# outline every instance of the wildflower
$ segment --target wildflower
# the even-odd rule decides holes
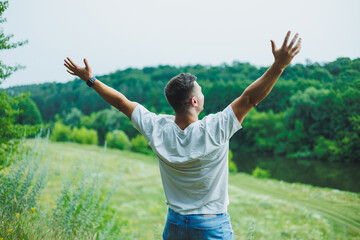
[[[3,240],[5,238],[0,238],[0,240]]]
[[[9,229],[8,232],[9,233],[13,231],[13,229]]]
[[[36,208],[34,207],[30,209],[33,211],[35,211]]]
[[[26,212],[29,214],[30,214],[30,211]]]
[[[19,216],[21,214],[19,213],[15,213],[16,216]]]

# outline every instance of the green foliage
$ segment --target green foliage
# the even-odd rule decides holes
[[[332,81],[333,77],[330,72],[326,69],[321,67],[313,67],[315,68],[309,71],[309,75],[308,77],[312,79],[320,80],[322,82],[328,82]]]
[[[83,126],[89,129],[93,128],[92,127],[92,121],[93,121],[91,117],[86,115],[85,115],[81,117],[80,120],[80,126]]]
[[[255,149],[258,153],[262,154],[271,153],[283,153],[285,150],[283,146],[278,144],[285,138],[283,131],[284,129],[283,119],[284,117],[284,113],[280,113],[276,114],[271,110],[268,112],[258,112],[254,107],[246,117],[244,121],[244,125],[246,126],[246,135],[248,143],[254,143]]]
[[[253,176],[254,176],[258,178],[269,178],[271,174],[270,171],[270,170],[263,169],[259,167],[257,167],[253,170],[252,175]]]
[[[351,68],[351,62],[350,58],[339,58],[335,60],[337,61],[327,63],[323,66],[332,74],[336,76],[338,75],[345,70]]]
[[[36,138],[36,142],[33,148],[26,148],[23,141],[19,146],[19,150],[16,155],[16,160],[12,166],[0,171],[0,183],[1,187],[0,194],[0,237],[7,239],[133,239],[130,235],[120,233],[124,224],[120,223],[115,224],[114,219],[114,215],[109,219],[106,215],[109,211],[109,204],[116,186],[113,187],[111,191],[105,191],[103,179],[101,177],[100,168],[94,163],[86,166],[89,167],[80,171],[75,166],[72,170],[71,175],[64,184],[64,187],[59,195],[55,196],[57,205],[52,214],[40,211],[41,209],[37,202],[47,182],[47,175],[49,168],[49,161],[43,162],[44,157],[49,135],[44,139],[40,139],[40,133]]]
[[[71,132],[70,139],[75,142],[83,144],[98,144],[98,136],[96,131],[92,129],[87,129],[84,127],[79,128],[75,127]]]
[[[81,124],[89,128],[95,129],[97,131],[99,139],[99,144],[102,145],[104,144],[107,133],[115,130],[120,129],[125,132],[127,136],[131,138],[136,136],[137,130],[133,126],[130,120],[122,113],[117,109],[113,107],[92,113],[89,117],[90,118],[84,117],[81,120]]]
[[[67,126],[60,122],[56,122],[51,136],[49,140],[62,142],[66,141],[69,141],[71,138],[71,130],[69,126]]]
[[[111,132],[109,132],[106,134],[106,138],[107,146],[111,148],[117,148],[123,150],[128,150],[130,146],[130,141],[125,132],[120,130],[115,130]]]
[[[325,137],[321,136],[316,139],[316,144],[314,147],[314,152],[316,156],[320,159],[330,161],[336,161],[341,152],[341,149],[337,146],[337,142],[333,140],[326,139]]]
[[[234,173],[238,172],[238,169],[234,161],[233,160],[233,154],[231,150],[229,148],[228,160],[229,158],[229,172]]]
[[[19,138],[25,136],[33,134],[39,130],[40,126],[23,126],[15,123],[16,119],[20,112],[19,107],[19,102],[26,101],[28,95],[20,94],[16,97],[12,98],[5,93],[7,92],[0,90],[0,162],[0,169],[4,167],[5,159],[9,159],[6,164],[11,164],[14,159],[14,150],[16,149],[19,142]],[[11,43],[10,40],[14,35],[5,35],[1,26],[0,31],[0,50],[11,49],[24,45],[26,42],[21,42]],[[21,68],[21,66],[9,66],[5,65],[1,60],[0,62],[0,84],[14,72]],[[6,22],[6,19],[3,18],[3,14],[9,5],[8,1],[0,1],[0,23]]]
[[[334,140],[327,139],[322,136],[316,139],[316,144],[314,148],[314,152],[319,159],[327,161],[341,161],[346,162],[357,161],[360,157],[360,148],[359,150],[360,142],[360,115],[356,115],[349,118],[350,123],[352,128],[349,132],[345,131],[341,131],[337,134],[337,138]]]
[[[140,134],[139,133],[136,137],[131,139],[131,150],[142,153],[149,154],[151,150],[149,148],[148,143],[144,136]]]
[[[81,123],[81,118],[83,117],[83,113],[77,108],[73,107],[70,112],[66,115],[64,119],[64,123],[72,128],[75,127],[79,127]]]
[[[27,41],[11,43],[10,40],[13,36],[14,35],[7,35],[3,32],[3,28],[0,28],[0,50],[6,50],[15,48],[23,45],[27,43]],[[19,65],[13,66],[9,66],[0,61],[0,84],[13,73],[18,70],[22,68],[24,67]],[[4,17],[3,19],[3,14],[8,7],[9,5],[8,1],[0,1],[0,23],[3,23],[7,21]]]
[[[13,154],[14,154],[21,137],[25,137],[28,135],[34,134],[42,127],[37,125],[34,126],[26,125],[15,124],[15,120],[20,111],[17,107],[11,107],[14,106],[18,106],[18,102],[27,97],[28,95],[21,94],[21,95],[12,98],[7,95],[4,91],[0,91],[0,146],[0,169],[4,167],[5,161],[8,158],[12,159],[6,162],[9,164],[11,164],[14,158]]]
[[[84,127],[79,128],[75,127],[71,130],[70,126],[65,125],[60,121],[62,120],[58,119],[54,126],[50,140],[55,141],[61,142],[72,141],[83,144],[98,144],[98,136],[96,131],[92,129],[88,129]]]
[[[102,185],[98,176],[100,170],[90,169],[83,173],[78,174],[78,169],[74,168],[71,174],[72,178],[64,186],[57,199],[57,206],[53,211],[52,220],[54,225],[61,229],[61,235],[67,239],[74,238],[94,237],[99,233],[99,239],[110,238],[109,233],[114,237],[119,234],[120,228],[114,226],[114,221],[105,222],[104,215],[109,207],[109,203],[113,193],[113,191],[108,194],[107,195],[101,187]],[[75,181],[78,177],[81,180]]]
[[[25,98],[23,98],[19,100],[18,107],[20,111],[20,112],[16,119],[15,123],[20,124],[29,124],[31,125],[42,124],[43,122],[41,114],[35,102],[29,97]]]
[[[40,197],[41,191],[44,187],[46,183],[46,178],[48,170],[48,164],[41,164],[45,153],[38,143],[33,149],[25,147],[24,141],[21,141],[14,156],[14,161],[11,166],[0,171],[0,184],[1,188],[0,193],[0,236],[9,239],[35,239],[28,236],[29,231],[28,226],[21,221],[21,219],[30,220],[30,215],[37,209],[37,199]],[[46,148],[46,142],[42,147]]]
[[[297,64],[288,66],[268,96],[252,110],[244,120],[243,129],[232,138],[231,149],[239,151],[240,147],[252,153],[271,156],[286,156],[296,158],[316,158],[328,160],[323,153],[321,140],[317,140],[322,136],[328,140],[334,141],[341,154],[331,156],[338,161],[360,161],[356,144],[358,140],[358,135],[354,134],[352,125],[349,119],[360,112],[360,59],[339,58],[334,61],[325,64],[313,63],[309,61],[305,64]],[[177,67],[165,65],[140,69],[131,68],[98,77],[102,81],[113,88],[118,89],[131,100],[139,102],[155,113],[174,114],[164,96],[163,89],[170,78],[181,72],[190,72],[196,76],[205,96],[205,108],[199,117],[222,110],[236,98],[241,95],[246,88],[266,71],[266,67],[256,67],[248,63],[235,62],[231,64],[222,64],[218,66],[211,66],[193,65]],[[30,91],[45,121],[54,120],[56,114],[64,119],[64,123],[72,127],[83,127],[96,130],[98,135],[98,144],[103,145],[106,139],[106,134],[118,129],[125,132],[130,139],[135,138],[138,133],[128,118],[122,113],[109,105],[94,91],[90,89],[79,78],[65,84],[55,83],[14,87],[6,90],[10,95],[15,96],[22,92]],[[92,104],[85,104],[92,98]]]

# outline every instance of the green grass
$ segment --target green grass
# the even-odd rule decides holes
[[[290,183],[269,179],[258,179],[246,174],[230,174],[229,183],[230,204],[228,209],[236,239],[360,239],[360,198],[359,194],[295,183]],[[160,239],[166,218],[167,208],[156,157],[112,149],[107,149],[105,154],[103,147],[70,143],[61,143],[49,142],[44,158],[50,158],[49,181],[38,202],[39,208],[50,213],[56,206],[56,200],[66,179],[75,178],[74,169],[86,169],[95,162],[102,164],[101,171],[101,177],[105,183],[102,187],[110,192],[114,184],[118,184],[113,195],[107,215],[110,220],[115,215],[115,223],[126,224],[122,229],[122,233],[135,233],[134,239]],[[27,140],[28,146],[34,144],[34,140]]]

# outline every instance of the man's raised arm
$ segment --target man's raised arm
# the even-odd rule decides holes
[[[278,79],[287,65],[289,65],[295,55],[300,51],[301,47],[301,38],[296,42],[298,35],[297,33],[288,45],[288,41],[291,32],[289,31],[286,36],[282,46],[280,49],[277,49],[274,41],[271,39],[272,50],[275,60],[271,67],[258,79],[255,81],[245,89],[241,96],[234,100],[231,104],[233,110],[236,116],[241,124],[246,115],[249,111],[266,97],[270,92]]]
[[[138,103],[130,101],[121,93],[103,83],[96,79],[93,83],[92,88],[107,102],[124,113],[131,120],[131,115],[133,111]],[[67,72],[78,77],[86,82],[93,77],[91,69],[86,59],[84,59],[85,67],[83,68],[77,65],[69,58],[64,60],[64,65],[68,68]]]

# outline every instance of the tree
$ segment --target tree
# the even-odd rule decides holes
[[[20,41],[13,43],[10,42],[10,39],[14,36],[12,35],[5,35],[5,34],[1,28],[0,31],[0,50],[7,50],[22,46],[28,42],[26,41]],[[0,84],[13,73],[18,70],[22,68],[24,67],[19,65],[13,66],[8,66],[1,61],[0,62]],[[6,19],[2,16],[4,12],[8,7],[9,6],[8,1],[1,1],[0,4],[0,23],[2,23],[6,22]]]
[[[31,98],[27,97],[20,100],[19,101],[18,107],[20,111],[19,114],[16,119],[16,123],[19,124],[29,124],[31,125],[42,124],[43,122],[41,114],[36,104]]]
[[[65,116],[64,121],[65,124],[71,127],[79,127],[81,122],[81,118],[83,117],[83,113],[78,109],[79,108],[73,107],[69,113]]]
[[[19,142],[19,138],[23,137],[30,134],[33,134],[38,131],[38,126],[33,127],[20,125],[15,123],[15,118],[20,113],[19,109],[14,109],[13,106],[17,106],[20,100],[29,96],[22,94],[20,96],[12,98],[6,94],[4,90],[0,90],[0,159],[0,168],[4,168],[4,163],[6,163],[6,158],[9,157],[10,161],[7,163],[11,163],[13,155],[9,155],[10,152],[13,152]],[[27,41],[11,43],[10,40],[14,35],[5,35],[2,28],[0,28],[0,50],[7,50],[22,46],[27,43]],[[0,62],[0,84],[6,79],[13,73],[23,67],[21,66],[8,66],[1,61]],[[0,23],[6,22],[6,19],[2,17],[4,12],[8,7],[8,1],[0,1]]]

